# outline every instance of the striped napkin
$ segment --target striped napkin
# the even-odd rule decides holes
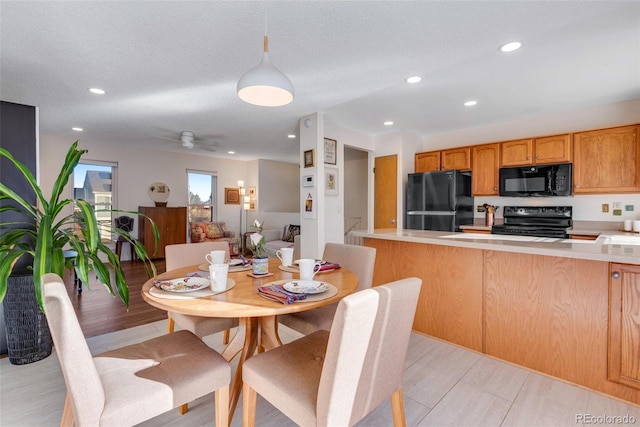
[[[273,284],[271,285],[264,285],[258,287],[258,294],[263,297],[271,300],[285,304],[290,304],[294,302],[299,300],[303,300],[307,298],[307,294],[302,294],[292,293],[285,290],[282,285]]]
[[[321,265],[321,267],[319,271],[327,271],[341,268],[341,267],[338,263],[326,262],[325,263]]]

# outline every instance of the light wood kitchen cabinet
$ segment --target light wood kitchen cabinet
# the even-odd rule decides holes
[[[415,173],[430,172],[435,171],[439,171],[441,166],[441,154],[440,151],[417,153],[415,153]]]
[[[618,193],[636,192],[640,191],[640,143],[639,132],[640,126],[635,125],[578,133],[574,134],[574,144],[573,189],[575,194]]]
[[[151,224],[144,218],[139,218],[138,223],[138,236],[152,259],[165,257],[165,245],[186,243],[187,223],[187,207],[149,207],[139,206],[138,211],[148,217],[155,222],[159,233],[158,250],[155,252],[154,241],[154,236]]]
[[[441,151],[441,170],[458,170],[467,171],[471,169],[471,147],[462,147],[458,148]]]
[[[489,144],[476,146],[472,146],[472,195],[479,196],[498,195],[500,157],[500,143]]]
[[[415,173],[430,172],[444,170],[458,170],[467,171],[471,169],[471,147],[463,147],[452,149],[439,151],[416,153],[415,158]]]
[[[512,166],[571,162],[572,158],[571,151],[571,134],[565,134],[538,138],[509,141],[501,143],[501,166]]]
[[[640,310],[640,266],[610,263],[609,297],[608,379],[640,390],[640,318],[638,314]]]

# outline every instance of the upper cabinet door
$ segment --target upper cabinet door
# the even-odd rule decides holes
[[[533,139],[525,139],[523,140],[510,141],[501,143],[501,166],[513,166],[533,164]]]
[[[640,191],[640,126],[626,126],[574,134],[574,156],[573,181],[575,194],[620,193]]]
[[[436,151],[433,152],[416,153],[415,158],[415,173],[438,171],[441,169],[440,151]]]
[[[471,147],[462,147],[454,149],[445,150],[441,152],[442,170],[458,170],[467,171],[471,169]]]
[[[499,172],[500,158],[500,143],[481,145],[472,147],[472,160],[473,164],[472,171],[472,194],[475,196],[483,196],[498,195]]]
[[[534,141],[534,162],[537,164],[560,163],[572,162],[572,153],[571,134],[565,134],[563,135],[559,135],[540,138],[536,138]]]
[[[526,139],[513,141],[509,141],[501,143],[501,166],[505,167],[538,164],[560,163],[571,162],[572,158],[571,145],[571,134],[560,135],[531,139]]]

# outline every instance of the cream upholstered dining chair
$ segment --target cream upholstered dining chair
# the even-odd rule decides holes
[[[205,262],[205,255],[211,251],[218,250],[226,250],[225,259],[230,259],[229,242],[221,241],[223,242],[208,242],[166,245],[165,250],[166,270],[168,271],[187,266],[197,264],[201,264]],[[208,335],[223,331],[225,332],[223,341],[226,345],[229,341],[229,329],[238,326],[238,319],[230,318],[211,318],[168,312],[168,332],[173,333],[176,323],[182,328],[190,331],[201,338]]]
[[[340,301],[330,332],[321,329],[292,342],[250,358],[243,364],[243,426],[254,426],[257,392],[297,424],[303,426],[350,426],[357,423],[390,396],[395,426],[405,426],[405,420],[402,390],[402,375],[421,283],[419,278],[408,278],[351,294]]]
[[[376,250],[375,248],[353,245],[333,243],[326,243],[323,256],[324,260],[337,263],[351,271],[358,277],[358,284],[357,291],[362,290],[372,287]],[[337,303],[304,312],[284,315],[278,317],[278,322],[299,332],[306,335],[320,329],[329,330],[337,308]]]
[[[215,411],[216,427],[228,426],[230,366],[222,356],[193,334],[187,331],[162,336],[97,355],[92,357],[64,284],[59,276],[50,273],[43,276],[44,308],[62,370],[67,390],[67,394],[61,422],[61,426],[130,426],[154,417],[188,402],[215,391]]]

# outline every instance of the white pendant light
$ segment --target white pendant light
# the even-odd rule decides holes
[[[268,37],[266,34],[266,14],[265,17],[264,53],[262,61],[259,65],[245,73],[238,82],[237,87],[238,96],[244,101],[254,105],[271,107],[287,105],[292,102],[294,95],[294,89],[290,80],[270,62],[268,54]]]

